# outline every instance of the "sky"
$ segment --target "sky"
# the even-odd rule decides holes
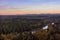
[[[27,14],[59,14],[60,12],[60,0],[0,0],[0,15],[14,15]]]

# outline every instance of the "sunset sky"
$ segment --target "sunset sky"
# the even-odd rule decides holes
[[[14,15],[18,14],[16,15],[23,14],[50,14],[54,13],[52,14],[60,13],[60,0],[0,0],[0,15]]]

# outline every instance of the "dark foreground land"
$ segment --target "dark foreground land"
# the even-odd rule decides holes
[[[46,15],[40,14],[42,15],[0,15],[0,40],[60,40],[60,14],[44,14]],[[48,26],[48,28],[47,29],[43,29],[43,26],[44,28],[47,24]]]

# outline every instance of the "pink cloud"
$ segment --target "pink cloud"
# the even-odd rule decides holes
[[[0,10],[3,10],[9,8],[6,6],[0,6]]]

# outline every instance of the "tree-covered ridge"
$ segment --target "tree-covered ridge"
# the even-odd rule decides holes
[[[1,19],[0,17],[0,40],[60,40],[60,30],[59,32],[60,28],[60,22],[59,24],[60,20],[59,22],[60,19],[58,18],[52,17],[54,18],[50,18],[38,19],[34,19],[20,18],[5,18]],[[45,26],[48,25],[49,27],[49,29],[45,30],[41,29]],[[54,25],[51,25],[52,22],[54,22]]]
[[[29,31],[33,29],[40,28],[44,27],[42,26],[44,25],[43,20],[39,19],[2,19],[0,22],[0,33],[7,33],[16,32],[20,32]]]

